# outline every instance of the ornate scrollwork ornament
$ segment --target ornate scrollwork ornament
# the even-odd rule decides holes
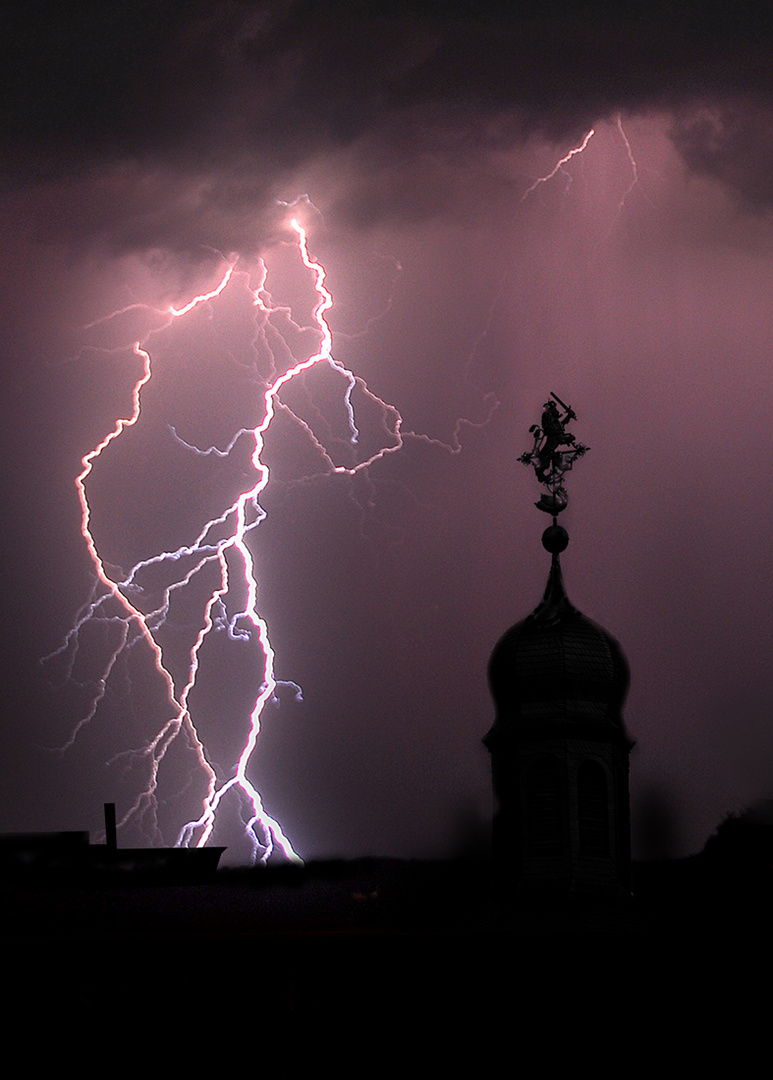
[[[546,489],[535,504],[537,508],[555,517],[566,508],[568,497],[563,480],[564,474],[571,470],[575,460],[585,454],[590,448],[584,444],[576,442],[573,434],[566,431],[566,427],[569,422],[577,419],[575,412],[551,391],[550,399],[544,405],[540,425],[532,425],[529,430],[534,438],[533,448],[518,457],[519,461],[534,468],[537,479]]]

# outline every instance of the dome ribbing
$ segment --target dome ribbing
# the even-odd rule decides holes
[[[621,712],[629,684],[629,668],[622,650],[614,637],[574,608],[565,593],[558,555],[554,553],[550,574],[543,599],[533,613],[506,631],[493,650],[489,665],[489,681],[496,708],[496,722],[487,739],[513,725],[533,722],[605,725],[624,730]]]

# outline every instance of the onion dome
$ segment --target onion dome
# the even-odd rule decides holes
[[[615,729],[625,736],[621,712],[629,684],[629,668],[619,643],[600,626],[580,613],[569,601],[563,583],[559,555],[569,541],[564,529],[555,524],[544,531],[543,544],[552,554],[552,564],[543,599],[532,614],[509,629],[495,646],[489,664],[489,681],[497,712],[495,724],[485,740],[488,745],[506,731],[526,725],[569,725],[574,728]]]

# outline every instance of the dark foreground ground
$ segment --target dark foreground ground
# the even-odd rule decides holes
[[[31,1027],[40,1032],[44,1051],[53,1025],[67,1039],[79,1032],[87,1049],[98,1031],[139,1048],[158,1040],[187,1046],[249,1047],[258,1055],[262,1042],[281,1054],[325,1053],[338,1060],[366,1053],[356,1068],[373,1068],[382,1054],[409,1043],[446,1056],[525,1036],[546,1039],[551,1055],[566,1053],[568,1035],[618,1023],[626,1030],[646,1012],[665,1030],[685,1023],[685,1009],[706,994],[726,1023],[738,1000],[739,984],[754,987],[742,1010],[770,1009],[767,971],[773,958],[773,877],[765,861],[732,863],[703,855],[679,862],[636,866],[634,916],[622,929],[596,934],[498,925],[492,919],[489,865],[485,862],[435,863],[378,859],[248,871],[220,871],[210,882],[195,884],[138,883],[105,876],[87,881],[39,876],[0,885],[6,1031]],[[554,1047],[556,1024],[564,1034]]]

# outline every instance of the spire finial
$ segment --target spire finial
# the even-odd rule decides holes
[[[576,413],[555,394],[551,392],[550,399],[544,405],[540,426],[532,425],[529,430],[534,437],[534,447],[520,456],[518,460],[534,467],[536,478],[546,489],[535,506],[553,517],[553,528],[564,532],[556,523],[557,515],[564,510],[568,502],[568,496],[563,483],[564,474],[570,470],[575,460],[587,452],[590,448],[575,441],[575,436],[565,430],[569,421],[577,419]]]

